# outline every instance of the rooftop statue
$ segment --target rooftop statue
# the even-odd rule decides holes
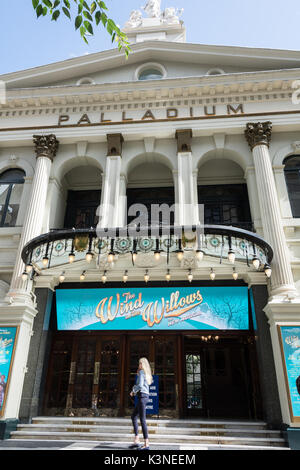
[[[161,24],[179,24],[180,22],[179,17],[183,14],[184,9],[179,9],[174,7],[170,7],[166,8],[162,13],[161,8],[161,0],[147,0],[146,5],[140,8],[145,11],[149,18],[159,19]],[[143,18],[141,10],[132,10],[130,16],[129,20],[125,23],[125,28],[137,28],[143,24]]]
[[[133,10],[130,15],[130,17],[128,21],[126,22],[125,27],[126,28],[135,28],[141,25],[142,23],[142,14],[140,10]]]
[[[161,17],[164,23],[173,24],[178,24],[179,22],[179,17],[183,14],[184,8],[180,9],[173,7],[167,7],[161,15]]]
[[[160,18],[161,16],[161,0],[147,0],[147,2],[145,6],[141,8],[147,13],[148,17],[153,18]]]

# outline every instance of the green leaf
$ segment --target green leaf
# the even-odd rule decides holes
[[[52,2],[49,0],[42,0],[45,5],[49,8],[53,8]]]
[[[92,35],[94,34],[92,25],[91,24],[89,21],[84,21],[84,25],[87,31]]]
[[[71,16],[69,11],[66,7],[62,7],[62,9],[65,15],[70,19],[71,19]]]
[[[92,5],[91,3],[90,11],[92,15],[96,9],[97,6],[96,1],[93,1]]]
[[[83,19],[81,15],[78,15],[75,20],[75,29],[77,29],[81,26]]]
[[[41,4],[39,4],[36,9],[36,13],[38,18],[42,15],[43,15],[43,8]]]
[[[57,20],[60,15],[60,11],[59,10],[55,10],[57,11],[54,11],[52,16],[52,20],[57,21]]]
[[[32,0],[33,7],[36,11],[36,9],[39,4],[39,0]]]
[[[101,11],[98,10],[95,14],[95,19],[97,27],[98,26],[101,20]]]
[[[98,3],[101,9],[102,8],[104,10],[108,10],[108,8],[107,8],[105,3],[102,1],[98,1]]]
[[[71,7],[69,0],[64,0],[64,3],[69,10]]]
[[[54,9],[58,6],[60,5],[60,0],[55,0],[54,4],[53,5],[53,9]]]
[[[86,18],[92,22],[93,22],[93,18],[89,12],[85,11],[83,11],[83,14],[85,17]]]

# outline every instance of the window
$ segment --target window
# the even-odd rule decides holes
[[[165,78],[167,74],[165,68],[161,65],[157,63],[148,63],[146,64],[141,65],[143,66],[138,67],[135,73],[135,79],[138,80],[142,81],[149,80],[157,80]]]
[[[12,169],[6,171],[0,175],[0,227],[11,227],[15,226],[18,214],[22,193],[24,181],[25,173],[22,169]]]
[[[139,76],[139,80],[152,80],[161,79],[163,76],[162,72],[158,70],[153,68],[154,69],[147,69],[140,74]]]
[[[77,86],[86,85],[95,85],[95,82],[92,78],[88,77],[83,77],[85,78],[82,78],[77,82]]]
[[[300,155],[294,155],[285,159],[284,162],[285,166],[284,171],[290,203],[291,205],[292,214],[294,218],[300,217]]]
[[[207,75],[218,75],[225,74],[225,73],[222,69],[218,68],[212,68],[214,69],[210,69],[206,74]]]
[[[210,225],[230,225],[241,228],[246,230],[253,231],[249,202],[248,197],[247,186],[243,184],[237,184],[235,185],[220,185],[198,186],[198,204],[204,205],[204,223]]]

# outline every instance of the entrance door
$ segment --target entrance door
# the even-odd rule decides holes
[[[241,344],[204,344],[199,340],[189,341],[185,346],[185,386],[186,390],[185,395],[185,407],[187,416],[199,416],[219,418],[251,418],[251,384],[249,366],[246,359],[245,346]]]
[[[132,411],[134,400],[128,395],[134,385],[139,361],[140,357],[145,357],[149,360],[153,374],[158,375],[159,385],[159,411],[160,415],[175,416],[178,411],[178,401],[176,396],[177,378],[177,340],[176,336],[145,336],[134,336],[128,337],[127,348],[127,376],[125,390],[125,400],[124,398],[125,407],[124,411],[126,415],[130,414]]]
[[[45,414],[50,415],[58,415],[91,416],[108,413],[110,417],[119,414],[121,391],[120,393],[121,369],[121,350],[120,337],[91,335],[57,336],[54,342],[51,356],[45,401]]]

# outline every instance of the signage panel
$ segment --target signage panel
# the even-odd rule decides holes
[[[154,287],[140,288],[136,287],[89,289],[60,289],[56,290],[57,326],[58,330],[99,330],[103,331],[120,330],[243,330],[249,330],[248,290],[246,286],[234,287]]]
[[[158,415],[159,413],[159,376],[157,375],[153,375],[153,381],[149,388],[149,400],[146,406],[146,414],[153,415]],[[137,403],[138,399],[139,398],[135,397],[135,406]]]
[[[16,340],[17,334],[17,327],[0,327],[0,416],[3,416],[4,412],[5,404],[8,388],[11,368],[13,359]]]
[[[283,360],[284,365],[287,389],[289,397],[289,402],[291,414],[292,422],[300,422],[300,325],[298,326],[283,326],[279,327]]]

